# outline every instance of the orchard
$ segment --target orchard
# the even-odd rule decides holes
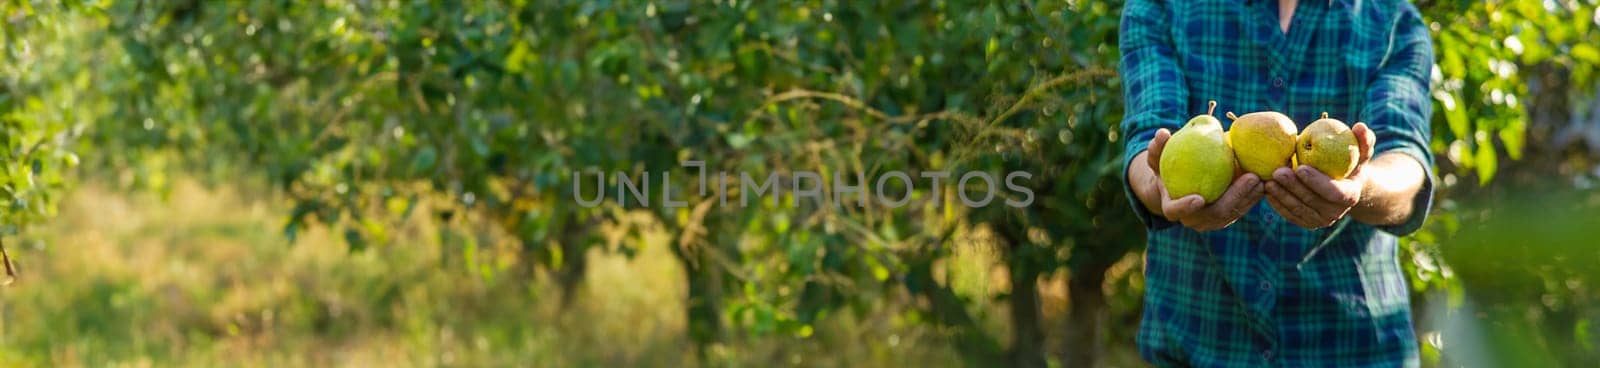
[[[1117,50],[1122,1],[385,1],[18,0],[1,2],[0,129],[0,241],[17,267],[14,285],[0,290],[0,365],[211,365],[250,355],[250,365],[364,365],[315,348],[393,352],[429,365],[614,365],[894,365],[1121,366],[1141,364],[1134,344],[1143,293],[1144,230],[1123,192],[1123,97]],[[1594,242],[1583,230],[1600,218],[1600,74],[1600,18],[1594,1],[1416,1],[1431,32],[1436,60],[1431,77],[1435,205],[1425,229],[1400,241],[1425,366],[1484,360],[1567,366],[1600,360]],[[1173,133],[1159,164],[1174,198],[1196,193],[1210,202],[1234,177],[1288,161],[1341,178],[1361,159],[1357,117],[1323,116],[1300,131],[1288,117],[1270,111],[1214,111]],[[159,199],[127,211],[154,211],[207,197],[196,190],[246,193],[218,211],[268,218],[245,225],[150,226],[139,242],[93,238],[117,226],[64,229],[63,204],[124,216],[82,193]],[[638,290],[585,287],[620,273],[675,286],[669,304],[632,304],[671,322],[654,349],[602,342],[645,333],[629,327],[592,333]],[[63,264],[98,241],[123,254],[155,254],[124,259],[98,253]],[[602,316],[547,329],[543,317]],[[258,252],[228,246],[268,238]],[[95,260],[144,262],[111,268]]]

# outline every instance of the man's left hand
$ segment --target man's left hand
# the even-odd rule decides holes
[[[1364,123],[1356,123],[1351,130],[1356,137],[1359,154],[1357,165],[1350,175],[1342,179],[1335,179],[1305,164],[1293,169],[1287,167],[1277,168],[1266,188],[1269,204],[1289,222],[1305,228],[1312,229],[1330,226],[1341,219],[1360,203],[1367,181],[1361,170],[1370,161],[1376,137]]]

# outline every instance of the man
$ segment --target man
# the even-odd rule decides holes
[[[1136,211],[1148,227],[1146,294],[1138,340],[1142,357],[1160,366],[1418,366],[1418,348],[1412,327],[1407,285],[1397,260],[1397,237],[1420,228],[1432,198],[1428,86],[1433,57],[1428,31],[1414,5],[1397,0],[1129,0],[1122,15],[1121,66],[1126,104],[1126,189]],[[1159,158],[1170,133],[1194,115],[1204,114],[1208,99],[1219,102],[1218,112],[1281,111],[1303,128],[1324,112],[1353,125],[1362,157],[1356,174],[1338,181],[1307,166],[1278,168],[1269,179],[1246,173],[1235,180],[1221,198],[1208,204],[1197,195],[1169,199],[1160,180]]]

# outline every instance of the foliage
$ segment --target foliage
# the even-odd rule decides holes
[[[128,121],[95,130],[96,143],[212,169],[261,168],[297,201],[286,230],[292,235],[312,221],[342,226],[353,249],[389,240],[387,225],[427,201],[445,220],[456,213],[481,213],[515,234],[526,250],[522,261],[578,274],[596,228],[625,210],[652,211],[658,223],[673,230],[695,294],[715,299],[689,312],[701,340],[719,340],[726,322],[754,334],[810,335],[811,321],[844,306],[860,310],[900,289],[931,296],[929,318],[978,336],[964,300],[933,277],[934,264],[949,254],[943,245],[958,228],[999,227],[1028,278],[1067,265],[1067,249],[1086,249],[1070,260],[1102,270],[1139,242],[1132,239],[1080,237],[1083,245],[1055,240],[1104,229],[1136,237],[1115,186],[1117,143],[1110,128],[1118,120],[1117,85],[1088,83],[1109,76],[1116,50],[1086,46],[1114,42],[1116,17],[1106,4],[1049,7],[799,3],[795,4],[503,3],[326,3],[283,6],[273,2],[112,4],[97,21],[110,32],[91,35],[127,53],[105,81],[118,108],[109,119]],[[788,205],[711,211],[613,203],[599,209],[582,209],[566,194],[580,169],[641,174],[673,170],[688,159],[705,159],[716,171],[863,171],[871,178],[887,170],[1037,172],[1042,205],[1021,214],[994,209],[965,216],[953,206],[822,208]],[[952,190],[916,186],[912,198],[955,200]],[[973,336],[979,357],[999,353],[998,338]]]
[[[249,175],[264,175],[293,202],[283,228],[290,240],[318,224],[336,229],[352,250],[377,252],[403,238],[405,223],[418,212],[447,224],[436,235],[465,255],[490,252],[500,231],[510,235],[518,250],[507,261],[462,256],[463,266],[483,275],[553,276],[568,294],[580,284],[591,252],[641,254],[646,232],[664,231],[689,288],[684,314],[703,355],[719,344],[750,336],[812,337],[820,320],[904,306],[904,319],[948,329],[972,362],[1009,359],[1019,365],[1040,365],[1048,352],[1071,362],[1096,360],[1095,341],[1133,337],[1107,309],[1139,294],[1137,272],[1109,270],[1139,254],[1142,234],[1120,191],[1120,85],[1115,72],[1119,1],[1083,2],[603,1],[222,1],[177,0],[12,5],[26,17],[7,28],[7,95],[0,103],[12,142],[7,170],[14,207],[47,208],[54,189],[37,189],[29,174],[59,184],[57,167],[77,160],[65,147],[84,150],[92,171],[137,187],[166,188],[169,170],[193,171],[222,182]],[[1519,158],[1529,145],[1527,108],[1542,87],[1525,77],[1529,70],[1570,75],[1571,91],[1592,87],[1600,34],[1589,20],[1594,3],[1429,1],[1419,5],[1435,34],[1437,53],[1434,136],[1443,202],[1428,230],[1404,241],[1415,291],[1461,290],[1438,253],[1459,227],[1455,204],[1458,176],[1489,184],[1507,159]],[[959,194],[949,184],[886,188],[890,197],[910,196],[912,204],[767,202],[751,207],[713,205],[721,198],[746,199],[737,190],[702,189],[687,160],[703,160],[709,173],[819,172],[827,189],[843,185],[830,173],[949,172],[1029,172],[1035,203],[1027,208],[950,206]],[[1009,287],[998,296],[957,290],[947,272],[956,238],[981,238],[999,248]],[[648,203],[612,200],[588,209],[573,197],[595,194],[574,188],[585,173],[607,173],[602,191],[619,188],[616,174],[649,175],[690,205],[669,208],[658,191]],[[1065,274],[1072,305],[1063,329],[1046,327],[1039,282]],[[997,336],[979,307],[992,301],[1008,304],[1011,337]],[[7,225],[38,221],[36,217],[7,212]],[[628,235],[625,242],[603,239],[607,229]],[[1138,315],[1132,307],[1114,311],[1121,317]]]
[[[58,198],[65,185],[64,174],[80,160],[72,149],[79,135],[92,120],[95,109],[105,106],[104,102],[78,95],[76,91],[90,87],[90,65],[87,60],[69,58],[67,53],[84,45],[73,37],[79,30],[60,21],[66,15],[37,11],[26,2],[8,2],[0,5],[0,14],[10,14],[0,29],[0,46],[5,49],[0,55],[0,123],[0,176],[0,190],[4,204],[0,206],[0,235],[15,235],[21,228],[46,220],[55,213]]]

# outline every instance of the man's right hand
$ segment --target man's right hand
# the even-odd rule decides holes
[[[1265,196],[1263,181],[1252,172],[1236,177],[1222,196],[1209,205],[1197,193],[1174,199],[1170,198],[1159,176],[1160,158],[1165,145],[1171,134],[1168,129],[1160,129],[1156,133],[1145,152],[1139,154],[1130,164],[1127,175],[1134,192],[1142,204],[1153,213],[1198,231],[1209,231],[1222,229],[1237,221]]]

